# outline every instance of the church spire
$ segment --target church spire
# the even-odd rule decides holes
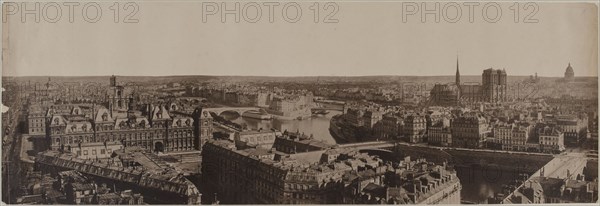
[[[456,71],[456,77],[455,82],[457,86],[460,86],[460,79],[459,64],[459,60],[457,56]]]

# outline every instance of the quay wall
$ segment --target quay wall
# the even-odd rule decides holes
[[[446,161],[449,165],[470,167],[473,166],[489,167],[501,170],[517,171],[532,174],[551,160],[553,159],[553,156],[548,154],[523,153],[519,153],[500,151],[488,151],[466,150],[447,148],[442,149],[420,146],[415,146],[398,144],[394,150],[399,156],[410,156],[416,158],[425,158],[430,161],[440,164]]]

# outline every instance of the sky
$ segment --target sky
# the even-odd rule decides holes
[[[136,75],[153,76],[176,75],[241,75],[264,76],[349,76],[392,75],[421,76],[454,75],[458,57],[461,75],[479,75],[486,68],[506,69],[508,75],[531,75],[537,72],[539,76],[563,76],[567,66],[570,62],[577,76],[597,76],[598,62],[598,9],[595,3],[536,3],[527,9],[520,3],[519,22],[514,22],[515,12],[509,8],[513,3],[498,3],[501,15],[495,23],[488,22],[482,17],[484,2],[473,9],[473,22],[468,21],[469,8],[459,1],[462,17],[455,23],[448,22],[443,15],[451,19],[457,11],[441,1],[439,10],[440,22],[434,22],[435,15],[426,15],[426,21],[422,23],[420,12],[410,16],[406,11],[411,8],[402,2],[362,1],[341,1],[327,7],[322,1],[319,5],[318,23],[314,22],[315,13],[311,8],[312,2],[299,2],[302,14],[297,22],[289,23],[282,17],[284,2],[274,8],[273,23],[268,20],[268,8],[260,1],[262,15],[258,23],[251,23],[241,16],[238,24],[232,15],[226,15],[226,22],[222,23],[220,13],[211,16],[200,1],[151,2],[136,2],[138,10],[134,17],[138,23],[123,23],[124,18],[134,6],[125,11],[124,3],[120,4],[118,23],[114,23],[114,12],[111,8],[112,3],[99,3],[102,15],[96,23],[86,22],[83,17],[83,3],[73,10],[74,23],[68,21],[68,7],[60,4],[62,16],[56,23],[47,22],[57,14],[50,5],[37,24],[33,15],[27,15],[23,23],[21,13],[6,16],[7,22],[3,24],[3,76],[41,76]],[[250,19],[256,15],[256,8],[241,1],[240,12]],[[335,8],[339,9],[332,19],[337,19],[338,23],[324,23],[323,19]],[[535,6],[539,9],[531,19],[538,19],[537,23],[522,22]],[[293,20],[296,7],[288,7],[287,16]],[[488,18],[496,17],[494,7],[487,7]],[[94,7],[87,9],[88,16],[95,17]],[[230,10],[236,5],[230,0],[226,5]],[[424,7],[419,3],[416,7],[421,11]],[[47,3],[42,2],[40,7],[44,9]],[[428,3],[429,9],[435,5]]]

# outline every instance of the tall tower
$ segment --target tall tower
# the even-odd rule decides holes
[[[213,119],[209,112],[210,111],[203,110],[201,106],[196,108],[192,114],[192,117],[194,121],[194,139],[195,137],[194,144],[196,150],[202,150],[202,146],[209,140],[213,138]]]
[[[457,56],[456,71],[455,81],[456,85],[460,87],[460,78],[459,65],[459,61]]]
[[[116,87],[117,86],[116,83],[116,79],[115,75],[112,75],[110,79],[110,86],[112,87]]]

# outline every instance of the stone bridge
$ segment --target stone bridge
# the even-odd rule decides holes
[[[396,144],[396,143],[392,141],[373,141],[369,142],[365,142],[355,143],[343,144],[339,145],[339,148],[353,148],[362,153],[366,153],[370,155],[375,155],[385,160],[394,160],[395,158],[393,151],[388,148],[393,148]]]
[[[340,143],[339,148],[353,148],[357,150],[383,150],[391,152],[390,150],[384,149],[394,147],[396,143],[393,141],[371,141],[369,142],[361,142],[357,143],[341,144]]]
[[[191,103],[200,104],[198,103],[204,102],[208,99],[201,97],[177,97],[176,99],[180,101]]]
[[[342,102],[341,104],[336,102],[337,101],[320,101],[316,100],[315,103],[315,107],[311,109],[314,111],[325,110],[341,111],[344,111],[344,103]]]
[[[240,116],[244,113],[250,111],[258,111],[266,113],[266,111],[265,110],[258,107],[222,107],[218,108],[204,108],[203,111],[207,111],[220,115],[225,111],[234,112],[238,113]]]

